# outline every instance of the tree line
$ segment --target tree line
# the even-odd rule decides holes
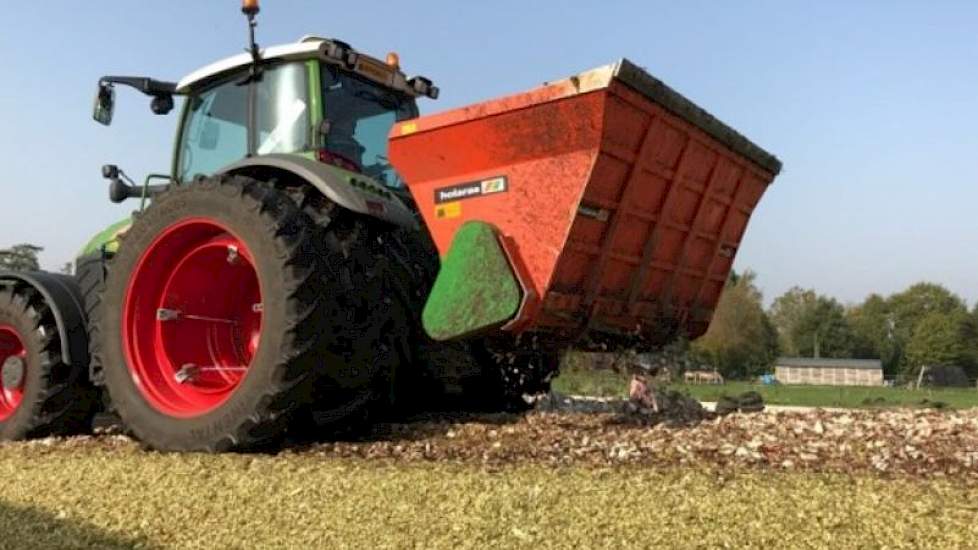
[[[725,376],[748,377],[768,372],[778,356],[873,359],[880,359],[886,376],[914,377],[922,366],[959,366],[972,378],[978,376],[978,305],[970,311],[964,300],[941,285],[929,282],[919,282],[900,292],[887,296],[873,293],[859,304],[844,305],[832,297],[820,294],[814,290],[794,287],[775,299],[769,308],[764,307],[761,293],[756,286],[754,273],[732,274],[716,309],[713,322],[706,334],[691,345],[691,351],[719,369]]]
[[[39,253],[43,251],[43,247],[27,243],[23,243],[12,246],[8,248],[0,249],[0,271],[31,271],[40,270],[40,265],[38,257]],[[74,266],[72,262],[66,262],[61,269],[61,273],[72,274]]]
[[[38,254],[43,250],[43,247],[27,243],[15,245],[5,249],[0,249],[0,270],[21,271],[28,271],[40,269],[38,258]]]

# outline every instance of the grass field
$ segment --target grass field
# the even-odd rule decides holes
[[[761,385],[741,382],[731,382],[721,385],[675,385],[674,388],[685,392],[702,401],[715,401],[723,394],[735,395],[750,390],[760,392],[767,404],[852,408],[906,406],[934,406],[936,402],[952,408],[968,408],[978,406],[978,390],[971,388],[962,388],[909,390],[904,388],[871,387]],[[609,370],[568,368],[554,382],[554,390],[566,394],[602,396],[623,396],[627,388],[627,377]]]
[[[380,461],[327,460],[313,453],[272,456],[215,455],[166,455],[139,451],[134,445],[96,449],[67,445],[8,444],[0,447],[0,548],[571,548],[714,547],[745,548],[965,547],[978,538],[978,523],[974,522],[978,490],[953,481],[886,480],[842,475],[633,468],[595,469],[580,467],[512,466],[490,472],[478,466],[432,463],[389,465]]]

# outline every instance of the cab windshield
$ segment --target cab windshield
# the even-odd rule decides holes
[[[325,149],[346,164],[390,187],[403,187],[402,183],[388,160],[388,135],[395,122],[416,117],[418,112],[412,98],[385,88],[356,75],[344,72],[331,65],[322,64],[322,87],[324,118],[329,124],[326,136]]]

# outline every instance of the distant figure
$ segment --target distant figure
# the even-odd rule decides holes
[[[659,408],[655,393],[650,386],[647,379],[644,375],[633,375],[629,387],[629,401],[634,405],[640,409],[650,409],[654,412],[659,413]]]

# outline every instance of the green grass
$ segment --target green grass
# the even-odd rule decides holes
[[[951,408],[968,408],[978,406],[978,390],[971,388],[959,388],[910,390],[905,388],[783,385],[768,386],[741,382],[731,382],[721,385],[692,385],[676,384],[674,388],[687,392],[701,401],[715,401],[724,393],[732,395],[751,390],[759,392],[767,404],[852,408],[905,406],[925,406],[929,403],[940,402]],[[572,367],[563,371],[554,381],[554,390],[565,394],[603,396],[624,396],[627,390],[627,377],[609,370],[597,370]]]
[[[620,397],[626,395],[628,386],[628,377],[608,369],[592,369],[577,367],[564,367],[552,383],[552,389],[559,393],[571,395],[582,395],[602,397]]]
[[[969,546],[978,538],[978,524],[974,520],[978,491],[954,480],[922,481],[836,475],[747,471],[719,473],[708,470],[515,466],[489,472],[481,467],[430,463],[396,466],[377,461],[327,459],[313,453],[272,456],[210,455],[166,455],[139,451],[131,444],[112,450],[99,445],[77,446],[59,444],[52,446],[11,444],[0,447],[0,548],[535,548],[727,547],[732,548],[941,548]]]

